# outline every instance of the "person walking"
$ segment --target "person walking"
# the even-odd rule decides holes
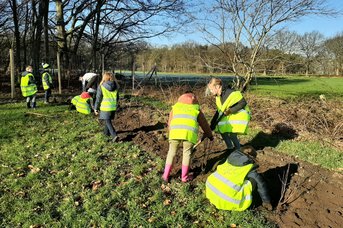
[[[49,103],[49,99],[51,95],[53,86],[52,78],[49,72],[50,65],[47,63],[43,64],[43,66],[44,70],[42,74],[42,82],[43,88],[45,92],[45,97],[44,95],[45,101],[44,99],[44,104],[48,104]]]
[[[208,177],[206,183],[206,198],[219,209],[226,210],[243,211],[250,207],[253,201],[253,191],[257,191],[262,201],[262,206],[270,211],[273,209],[267,185],[262,176],[256,170],[258,166],[253,159],[239,150],[236,150],[231,153],[223,164],[217,166],[217,170]]]
[[[169,182],[169,176],[172,169],[173,161],[178,148],[179,144],[183,143],[183,153],[181,175],[181,181],[184,182],[191,180],[189,173],[189,169],[191,160],[191,156],[193,145],[197,143],[198,139],[198,129],[200,125],[204,132],[204,136],[208,137],[211,140],[213,140],[212,132],[208,123],[204,115],[201,110],[197,99],[195,95],[191,92],[186,92],[178,98],[177,102],[173,107],[172,105],[172,110],[169,115],[168,125],[169,135],[169,149],[166,160],[164,172],[162,178],[165,182]]]
[[[114,120],[115,112],[117,109],[119,98],[119,94],[118,92],[119,86],[115,77],[112,73],[107,72],[102,75],[102,80],[97,90],[95,106],[94,107],[94,111],[97,116],[99,114],[99,119],[105,121],[104,134],[112,137],[112,141],[115,142],[119,139],[112,123],[113,118]],[[100,115],[99,112],[100,110]]]
[[[81,95],[76,96],[72,98],[71,103],[69,107],[69,111],[70,110],[76,109],[80,113],[88,115],[94,110],[93,99],[89,93],[87,92],[82,92]]]
[[[237,134],[246,134],[248,129],[248,124],[250,120],[251,116],[250,108],[249,107],[241,92],[233,90],[232,88],[229,88],[224,91],[223,90],[222,80],[218,78],[212,78],[207,86],[207,93],[211,94],[216,97],[216,102],[217,110],[211,122],[211,128],[220,133],[228,149],[230,150],[234,149],[239,150],[240,148],[240,143]]]
[[[26,99],[27,108],[36,108],[36,99],[37,87],[35,79],[33,74],[32,73],[33,69],[32,66],[27,66],[26,69],[26,71],[22,73],[21,81],[20,85],[21,87],[22,95],[27,98]]]

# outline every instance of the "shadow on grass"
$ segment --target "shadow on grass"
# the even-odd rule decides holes
[[[277,123],[271,133],[266,133],[262,131],[261,131],[249,142],[245,145],[249,145],[253,147],[254,147],[255,150],[262,150],[266,147],[274,147],[274,148],[283,140],[290,140],[296,138],[298,135],[295,130],[286,124],[284,123]]]
[[[280,85],[293,84],[297,84],[307,82],[311,80],[309,79],[289,78],[277,77],[276,77],[259,77],[254,80],[250,83],[254,86],[255,85]]]

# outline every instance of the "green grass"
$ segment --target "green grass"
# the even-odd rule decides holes
[[[271,147],[275,148],[278,152],[294,156],[301,160],[316,164],[328,169],[331,169],[336,171],[343,167],[343,155],[342,151],[334,147],[329,143],[324,141],[304,140],[300,141],[292,140],[281,140],[276,136],[268,134],[263,133],[263,129],[255,128],[250,128],[247,135],[242,135],[238,138],[244,142],[247,142],[255,148],[263,147]]]
[[[276,148],[277,150],[297,157],[301,159],[309,162],[313,164],[317,164],[328,169],[337,170],[337,168],[343,168],[343,155],[342,151],[340,151],[328,145],[323,144],[317,141],[304,141],[300,142],[290,141],[281,141]]]
[[[316,97],[323,94],[328,98],[336,98],[343,99],[343,77],[340,78],[336,77],[306,77],[257,77],[257,81],[253,81],[251,87],[249,87],[251,92],[254,94],[284,98],[300,98],[305,96]]]
[[[108,138],[102,135],[102,129],[92,116],[85,116],[76,112],[66,111],[67,106],[44,106],[39,102],[39,108],[33,112],[50,116],[25,115],[26,111],[24,103],[0,105],[0,117],[2,121],[0,137],[0,227],[29,227],[33,225],[43,225],[49,227],[81,227],[98,226],[105,227],[109,226],[120,227],[157,227],[166,226],[173,227],[177,226],[186,227],[227,227],[232,223],[238,224],[242,227],[269,227],[273,225],[266,222],[262,215],[254,211],[237,212],[219,211],[209,203],[204,194],[205,187],[203,183],[199,183],[194,186],[183,184],[178,181],[171,181],[171,194],[166,194],[161,191],[161,171],[164,165],[164,160],[140,149],[130,142],[114,143],[107,142]],[[162,203],[167,199],[171,200],[171,204],[166,206]]]

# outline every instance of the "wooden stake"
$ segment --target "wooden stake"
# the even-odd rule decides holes
[[[10,69],[11,85],[11,98],[14,98],[15,94],[15,72],[13,71],[15,71],[14,67],[15,69],[14,62],[14,58],[13,49],[11,49],[9,50],[10,54]]]

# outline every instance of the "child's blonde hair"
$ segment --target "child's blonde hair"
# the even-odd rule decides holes
[[[119,87],[119,85],[116,78],[115,78],[114,74],[113,74],[110,72],[105,72],[102,77],[102,81],[101,79],[100,85],[102,85],[104,82],[109,81],[114,81],[116,84],[118,89]]]

